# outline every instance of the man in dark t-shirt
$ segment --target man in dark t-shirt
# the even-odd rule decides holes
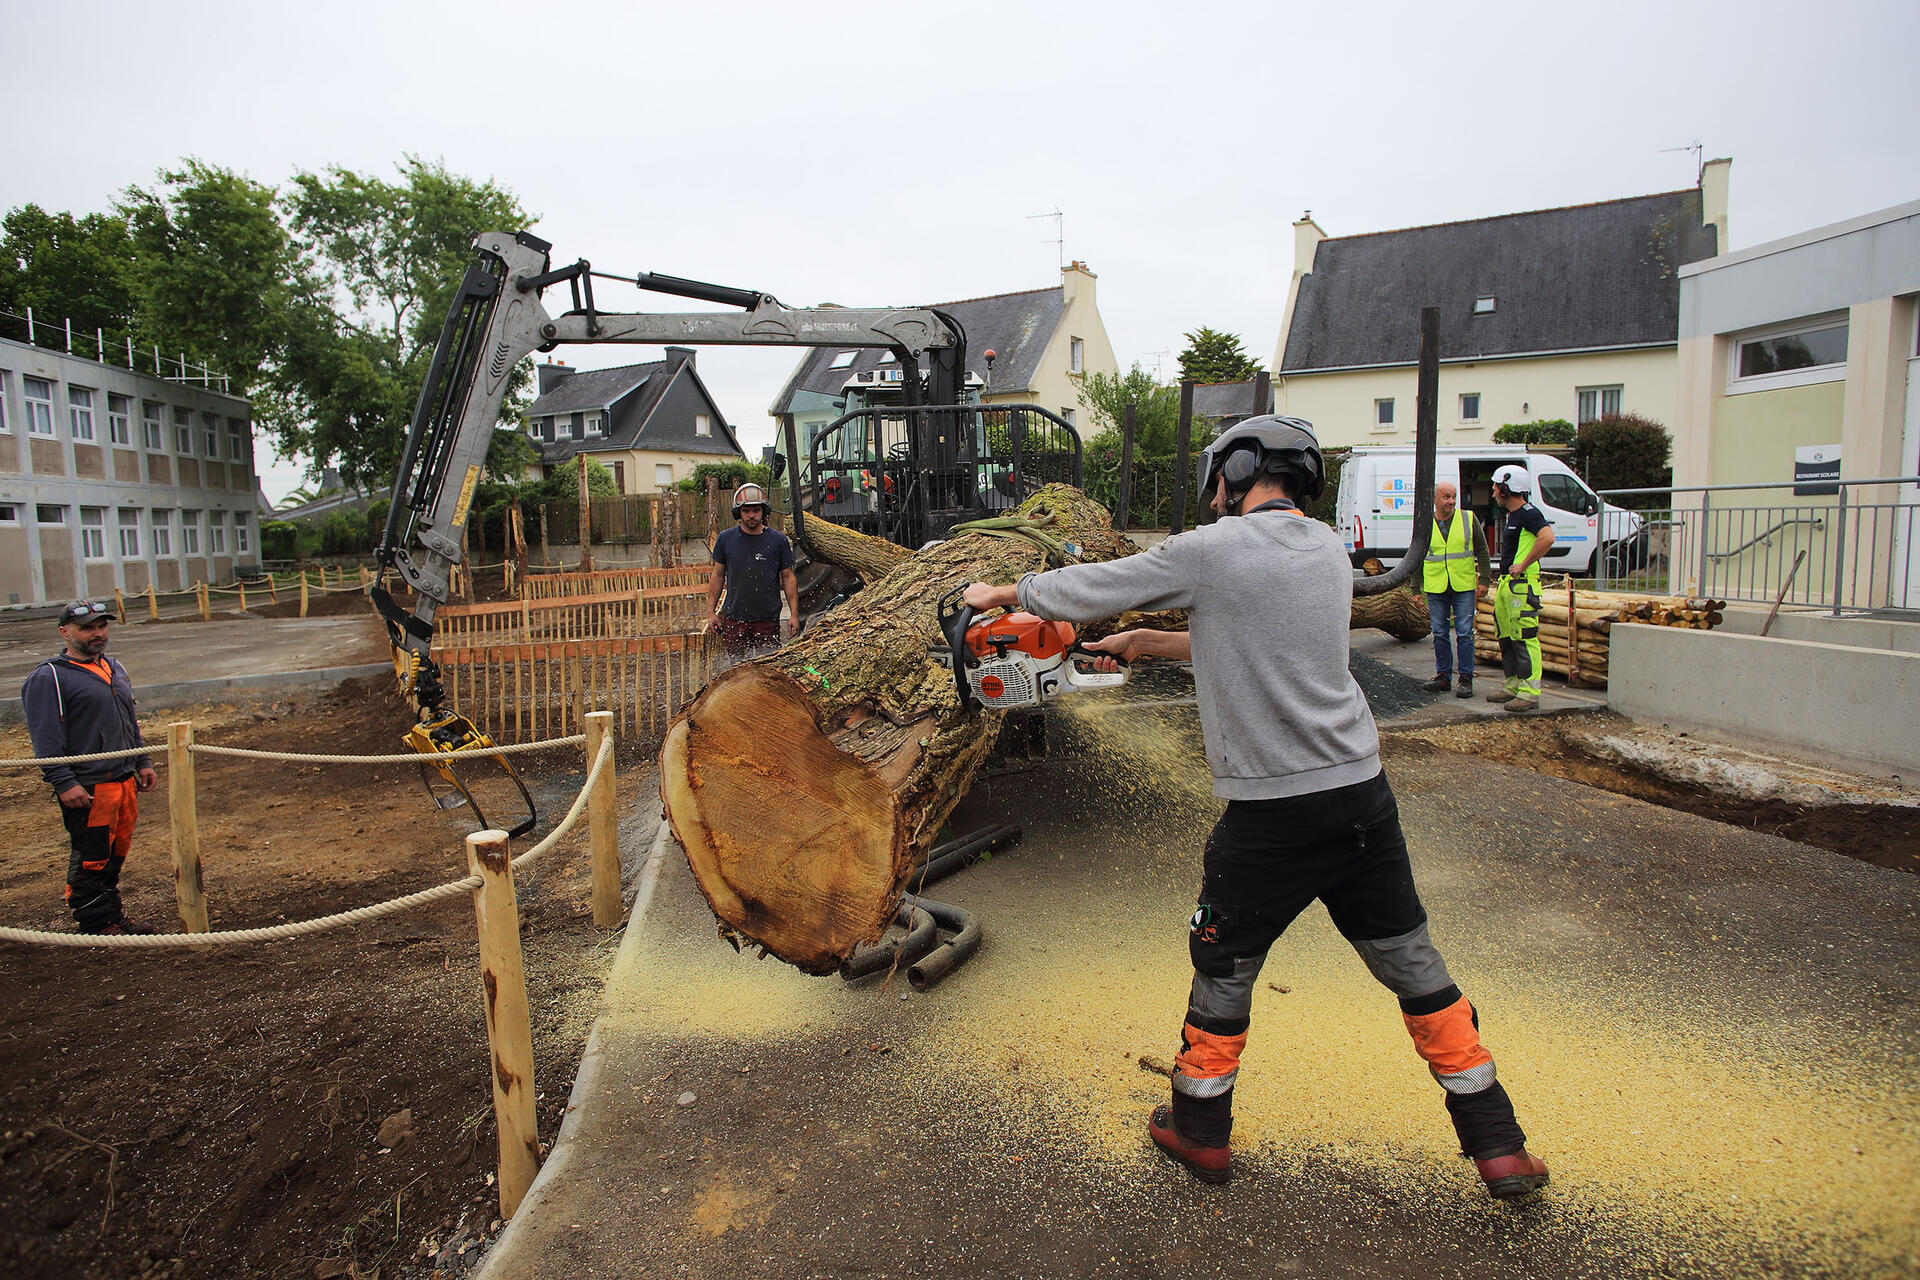
[[[1493,478],[1495,499],[1505,515],[1501,554],[1501,571],[1495,594],[1495,623],[1505,679],[1504,689],[1487,696],[1490,702],[1505,703],[1508,712],[1528,712],[1538,707],[1541,688],[1542,661],[1538,636],[1541,605],[1539,561],[1552,549],[1555,539],[1552,527],[1530,500],[1533,482],[1526,467],[1510,465],[1499,468]]]
[[[789,608],[785,636],[796,634],[799,616],[795,557],[790,539],[765,525],[770,508],[764,491],[758,484],[745,484],[735,491],[732,510],[737,526],[718,534],[712,552],[714,567],[708,590],[708,621],[720,637],[729,655],[737,660],[778,643],[782,637],[780,618],[782,594]]]

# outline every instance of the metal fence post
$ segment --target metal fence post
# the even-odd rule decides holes
[[[1835,560],[1833,594],[1831,616],[1838,618],[1841,614],[1841,602],[1845,572],[1847,537],[1847,486],[1843,483],[1838,485],[1837,524],[1835,542]]]
[[[1701,496],[1699,541],[1698,572],[1695,589],[1701,596],[1709,595],[1707,581],[1709,553],[1710,493],[1704,489]]]
[[[1596,522],[1596,543],[1594,563],[1594,590],[1599,591],[1605,590],[1608,579],[1607,567],[1608,547],[1605,518],[1607,506],[1605,498],[1596,494],[1597,509]],[[1570,620],[1570,632],[1573,626]]]

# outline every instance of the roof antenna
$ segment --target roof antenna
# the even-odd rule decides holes
[[[1053,211],[1036,215],[1028,215],[1025,220],[1033,220],[1045,218],[1055,219],[1055,238],[1051,241],[1042,240],[1042,243],[1055,243],[1057,250],[1057,269],[1064,270],[1064,215],[1057,206]]]
[[[1685,145],[1672,147],[1661,148],[1660,153],[1671,153],[1686,152],[1691,153],[1694,159],[1696,168],[1696,186],[1703,171],[1702,157],[1703,153],[1703,144],[1700,140],[1696,139]]]

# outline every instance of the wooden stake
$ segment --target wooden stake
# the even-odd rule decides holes
[[[238,597],[238,607],[240,612],[244,613],[247,607],[244,581],[237,581]]]
[[[588,485],[587,455],[583,452],[577,454],[579,491],[578,517],[582,572],[591,572],[593,567],[590,537],[591,530],[590,517],[590,500]]]
[[[147,590],[148,609],[150,621],[158,621],[159,617],[157,605],[157,597],[154,585],[150,580]]]
[[[271,603],[277,604],[278,600],[277,593],[277,583],[273,574],[269,572],[267,579]]]
[[[198,592],[198,601],[203,621],[210,621],[210,597],[207,583],[203,581],[196,584]]]
[[[172,861],[178,912],[186,931],[190,933],[209,932],[209,921],[203,888],[198,839],[194,759],[191,751],[194,735],[192,721],[169,723],[168,792],[172,841]]]
[[[304,618],[308,617],[309,601],[309,585],[306,570],[302,569],[300,576],[300,586],[299,617]]]
[[[597,928],[614,928],[621,919],[621,873],[618,843],[614,767],[610,759],[589,798],[590,849],[593,917]],[[603,744],[612,740],[614,716],[611,711],[594,711],[586,717],[586,758],[589,771]]]
[[[539,1160],[531,1030],[520,942],[517,905],[507,834],[491,829],[467,836],[469,873],[480,876],[483,884],[473,891],[486,1022],[491,1055],[492,1092],[499,1147],[499,1205],[502,1218],[512,1218],[538,1171]]]
[[[116,620],[125,623],[127,616],[122,589],[116,585],[114,592],[116,603]]]

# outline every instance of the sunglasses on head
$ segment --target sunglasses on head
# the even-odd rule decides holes
[[[89,601],[71,605],[62,614],[62,624],[96,616],[112,616],[115,612],[115,606],[109,603],[93,602]]]

